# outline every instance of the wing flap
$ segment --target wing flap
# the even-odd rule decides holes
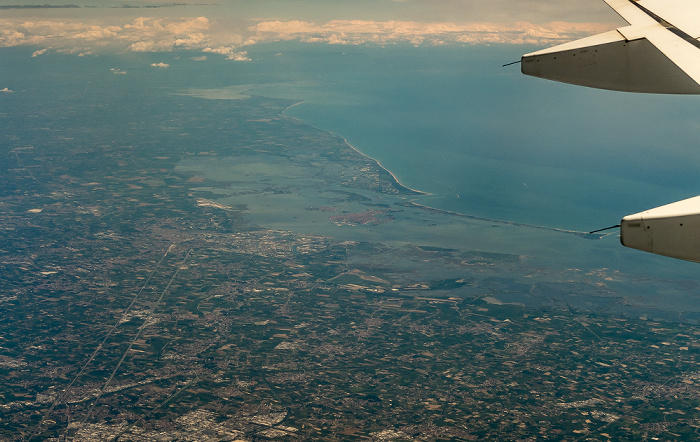
[[[648,40],[666,56],[673,63],[677,66],[697,83],[700,84],[700,48],[687,40],[679,36],[665,28],[659,26],[647,29],[644,36]]]
[[[646,14],[632,2],[629,0],[603,0],[626,21],[631,25],[644,26],[656,23],[654,19],[650,17]]]
[[[693,38],[700,38],[700,22],[697,17],[700,17],[700,3],[696,0],[639,0],[631,6],[644,11],[648,11],[656,17],[689,35]],[[621,0],[605,0],[618,2]],[[622,0],[630,3],[630,0]],[[634,22],[630,24],[638,24]]]

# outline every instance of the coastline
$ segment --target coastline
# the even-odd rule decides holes
[[[388,169],[382,165],[379,161],[365,154],[350,144],[346,138],[343,138],[343,140],[347,146],[348,146],[359,154],[373,161],[382,169],[388,173],[397,184],[397,185],[406,189],[412,192],[423,195],[433,195],[430,193],[411,188],[401,183],[399,179]],[[328,132],[336,136],[338,135]]]
[[[406,199],[401,205],[412,207],[432,213],[440,213],[445,215],[452,216],[504,225],[550,231],[555,232],[573,235],[586,239],[600,239],[610,234],[598,234],[537,225],[473,215],[434,207],[414,202]],[[390,175],[398,187],[402,188],[415,195],[424,195],[428,196],[433,194],[408,187],[399,181],[395,174],[385,167],[376,159],[364,153],[351,144],[347,139],[340,136],[329,130],[317,127],[300,118],[287,115],[285,112],[290,109],[305,102],[304,99],[285,108],[281,113],[282,117],[294,120],[313,128],[324,132],[343,140],[344,144],[362,156],[374,162],[380,168]]]
[[[290,116],[286,114],[287,110],[304,103],[306,100],[302,100],[287,107],[282,111],[281,116],[297,121],[315,129],[322,131],[338,138],[341,138],[346,146],[353,150],[360,155],[374,162],[381,169],[390,175],[396,184],[396,186],[406,190],[408,192],[418,195],[432,195],[431,193],[411,188],[405,185],[397,178],[395,174],[385,167],[376,159],[364,153],[351,144],[346,138],[341,137],[333,132],[332,131],[317,127],[302,119],[296,117]]]

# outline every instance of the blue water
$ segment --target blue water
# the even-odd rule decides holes
[[[431,193],[418,202],[468,214],[532,224],[584,231],[615,224],[625,215],[698,194],[697,171],[700,164],[700,100],[696,97],[640,95],[580,88],[523,76],[517,66],[501,66],[536,48],[517,46],[479,47],[374,47],[319,46],[308,49],[277,47],[253,55],[254,63],[275,65],[278,76],[270,86],[258,89],[256,93],[306,100],[300,105],[287,110],[287,114],[346,138],[357,149],[381,162],[406,186]]]
[[[236,63],[217,57],[194,61],[202,53],[188,52],[133,54],[81,58],[49,53],[39,58],[31,58],[32,49],[10,48],[2,51],[11,63],[0,64],[1,89],[7,87],[18,92],[4,97],[33,117],[32,101],[55,95],[66,103],[66,116],[85,100],[107,109],[111,98],[128,101],[129,94],[147,94],[156,104],[163,94],[180,94],[195,89],[242,91],[303,101],[287,110],[287,114],[346,138],[356,149],[378,160],[405,185],[431,194],[415,197],[416,202],[466,214],[563,229],[587,231],[616,224],[622,216],[700,193],[696,175],[700,165],[700,104],[698,97],[637,95],[587,89],[524,77],[516,66],[504,68],[500,66],[535,48],[516,46],[482,47],[351,47],[290,43],[250,47],[251,62]],[[428,235],[440,236],[440,245],[463,242],[476,250],[497,251],[535,257],[543,272],[566,278],[572,268],[580,269],[581,276],[622,272],[642,281],[628,287],[625,279],[621,284],[627,292],[646,291],[664,304],[682,296],[697,297],[682,281],[696,278],[698,265],[622,248],[614,234],[599,242],[542,230],[485,228],[476,232],[448,227],[443,230],[414,228],[404,242],[430,245]],[[128,125],[133,115],[110,114],[110,120],[95,119],[96,130],[111,130],[116,120]],[[199,140],[200,144],[228,142],[215,132]],[[149,66],[160,61],[171,65],[159,71]],[[127,71],[129,75],[114,75],[113,68]],[[379,227],[370,240],[382,239]],[[193,110],[204,104],[192,99]],[[648,277],[659,283],[646,284]]]
[[[50,54],[38,59],[30,58],[22,48],[6,49],[7,54],[16,52],[27,74],[16,76],[17,64],[0,66],[12,89],[31,89],[42,77],[42,63],[69,70],[77,63],[84,74],[85,93],[100,90],[99,78],[116,87],[127,78],[147,88],[177,90],[253,85],[253,93],[303,100],[302,104],[288,109],[286,114],[346,138],[355,148],[379,161],[406,186],[432,194],[416,200],[421,203],[467,214],[565,229],[587,231],[616,224],[624,215],[700,194],[697,176],[700,164],[700,98],[696,96],[662,96],[619,93],[566,85],[523,76],[518,65],[503,68],[502,64],[519,59],[521,54],[538,48],[517,45],[421,47],[404,46],[369,47],[284,43],[249,47],[251,62],[239,63],[212,56],[204,63],[191,59],[200,53],[125,54],[118,57],[74,58]],[[172,67],[160,71],[148,68],[151,62],[167,62]],[[127,77],[113,75],[105,64],[130,72]],[[66,76],[73,81],[75,73]]]

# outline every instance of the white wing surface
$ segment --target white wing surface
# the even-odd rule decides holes
[[[621,242],[625,246],[657,254],[690,261],[700,262],[700,200],[699,196],[623,217],[621,224]]]
[[[629,0],[605,0],[606,3],[631,25],[643,25],[646,21],[650,13],[658,17],[681,30],[694,38],[700,37],[700,3],[696,0],[643,0],[634,2]],[[656,21],[653,17],[652,20]]]
[[[599,88],[635,92],[689,94],[700,94],[700,0],[604,0],[631,25],[613,31],[522,56],[522,69],[523,74],[569,83]]]

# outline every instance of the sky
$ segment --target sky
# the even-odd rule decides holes
[[[528,0],[516,2],[501,0],[216,0],[143,1],[133,0],[7,0],[0,4],[0,47],[35,46],[40,48],[35,56],[51,51],[70,54],[87,55],[105,52],[163,52],[185,49],[220,55],[233,61],[247,61],[246,49],[257,44],[280,41],[293,41],[352,45],[408,43],[416,45],[473,44],[525,44],[550,45],[613,29],[625,23],[600,0]]]

